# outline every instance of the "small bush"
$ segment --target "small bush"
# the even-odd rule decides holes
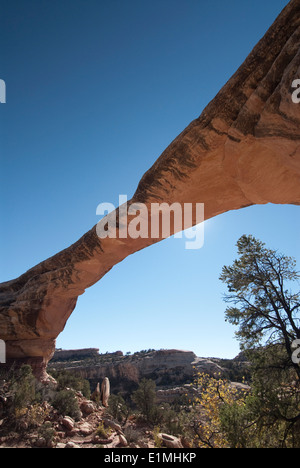
[[[126,423],[131,412],[131,410],[126,404],[124,398],[119,394],[117,395],[112,395],[110,396],[109,405],[109,412],[112,416],[115,419],[120,423]]]
[[[160,429],[159,427],[155,427],[153,431],[153,435],[154,439],[155,448],[162,448],[162,442],[161,438],[159,438]]]
[[[188,420],[186,416],[183,411],[176,412],[170,405],[165,404],[164,409],[162,413],[163,415],[163,419],[161,423],[164,432],[171,434],[175,436],[179,436],[186,435],[186,428],[189,424]]]
[[[69,416],[76,420],[79,420],[81,415],[77,399],[73,390],[69,390],[63,389],[65,390],[58,391],[53,400],[52,405],[61,415],[65,416]]]
[[[110,436],[110,431],[105,429],[104,426],[103,422],[101,422],[98,427],[96,431],[96,435],[103,439],[108,439]]]
[[[28,429],[38,427],[43,424],[45,420],[49,415],[49,411],[41,406],[40,404],[35,404],[27,408],[17,409],[15,410],[16,426],[20,429]]]
[[[40,427],[38,432],[40,437],[42,437],[45,441],[47,447],[51,447],[55,440],[56,431],[52,428],[51,423],[50,421],[47,421]]]
[[[140,412],[147,422],[153,422],[154,419],[156,419],[154,413],[156,413],[156,385],[154,381],[145,379],[142,379],[137,390],[132,394],[132,400],[135,404]]]
[[[124,435],[128,443],[135,443],[135,444],[139,442],[141,438],[141,433],[133,428],[133,427],[130,426],[124,429]]]
[[[58,371],[51,371],[51,374],[58,383],[58,390],[62,390],[67,388],[71,388],[76,391],[80,391],[86,399],[90,399],[91,394],[90,385],[88,381],[71,373],[71,372],[63,370]]]
[[[27,412],[27,408],[36,401],[37,396],[36,391],[36,381],[32,373],[31,367],[28,365],[23,365],[20,369],[13,368],[6,370],[2,370],[0,377],[0,395],[1,399],[0,412],[0,418],[7,418],[7,422],[12,423],[15,418],[22,416]]]

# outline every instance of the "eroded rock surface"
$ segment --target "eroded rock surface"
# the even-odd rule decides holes
[[[255,204],[277,203],[284,204],[300,204],[300,105],[292,102],[292,82],[300,77],[300,0],[292,0],[277,19],[240,68],[198,118],[191,123],[169,146],[142,179],[133,198],[129,203],[143,202],[148,206],[153,202],[205,203],[205,220],[229,210],[234,210]],[[18,278],[1,284],[0,289],[0,338],[6,341],[8,360],[29,361],[39,379],[45,378],[45,368],[54,351],[56,338],[63,329],[76,304],[78,296],[84,293],[86,289],[98,281],[115,265],[131,254],[161,239],[98,239],[95,226],[73,245],[29,270]]]

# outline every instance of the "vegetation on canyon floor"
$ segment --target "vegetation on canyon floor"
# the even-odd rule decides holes
[[[158,437],[162,433],[171,434],[182,447],[210,448],[295,447],[300,447],[300,420],[299,416],[300,400],[299,386],[293,369],[282,366],[284,351],[283,347],[261,349],[253,355],[251,387],[238,389],[231,386],[230,382],[217,376],[213,377],[206,374],[198,374],[192,387],[198,391],[192,397],[187,394],[170,403],[158,403],[155,381],[143,379],[138,388],[129,398],[125,399],[121,394],[111,395],[108,409],[94,403],[93,411],[97,418],[91,430],[95,438],[88,441],[95,447],[111,446],[111,428],[104,425],[106,420],[113,421],[115,426],[120,427],[127,446],[138,447],[159,447],[164,442]],[[78,433],[65,429],[63,420],[67,417],[72,418],[79,428],[84,421],[91,423],[86,414],[82,414],[82,401],[89,402],[83,395],[83,389],[89,399],[90,394],[88,382],[76,378],[68,372],[61,372],[57,377],[58,386],[54,389],[41,387],[32,376],[30,367],[25,366],[1,380],[1,407],[0,444],[6,446],[20,446],[33,447],[37,446],[56,447],[60,443],[75,440],[79,444]],[[80,434],[82,444],[86,441],[86,436]]]

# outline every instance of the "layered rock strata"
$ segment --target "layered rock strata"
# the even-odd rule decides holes
[[[117,394],[119,391],[125,394],[129,394],[136,389],[140,381],[144,378],[153,380],[159,389],[168,388],[193,383],[195,378],[195,374],[203,372],[210,375],[223,376],[227,375],[227,369],[223,367],[223,360],[197,357],[192,351],[170,349],[164,350],[142,352],[127,356],[115,356],[111,358],[107,357],[112,355],[99,355],[97,359],[83,359],[81,362],[76,360],[76,351],[74,354],[74,361],[58,361],[54,359],[49,363],[49,369],[54,369],[58,371],[62,369],[70,371],[74,374],[89,381],[92,388],[98,387],[98,383],[104,381],[107,376],[110,383],[112,393]]]

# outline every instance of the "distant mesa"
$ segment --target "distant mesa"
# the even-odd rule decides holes
[[[76,349],[70,350],[56,349],[51,362],[65,361],[72,360],[72,361],[97,358],[101,356],[99,348],[86,348],[82,349]],[[111,353],[107,352],[101,355],[107,358],[115,356],[123,357],[123,351],[117,351]]]
[[[96,388],[99,383],[108,377],[111,387],[111,392],[115,394],[119,392],[129,394],[136,389],[141,379],[145,378],[153,380],[157,385],[159,399],[168,401],[180,394],[186,393],[185,386],[194,383],[196,373],[202,373],[226,378],[232,381],[242,382],[248,370],[248,363],[242,355],[234,359],[228,359],[197,357],[195,352],[172,349],[140,351],[130,355],[125,355],[120,351],[112,353],[99,354],[92,349],[86,350],[57,351],[48,365],[48,369],[57,371],[61,369],[69,371],[89,381],[92,389]]]
[[[87,348],[85,349],[80,349],[68,350],[58,349],[56,350],[52,359],[54,361],[80,360],[88,358],[91,358],[99,356],[99,349],[95,348]]]

